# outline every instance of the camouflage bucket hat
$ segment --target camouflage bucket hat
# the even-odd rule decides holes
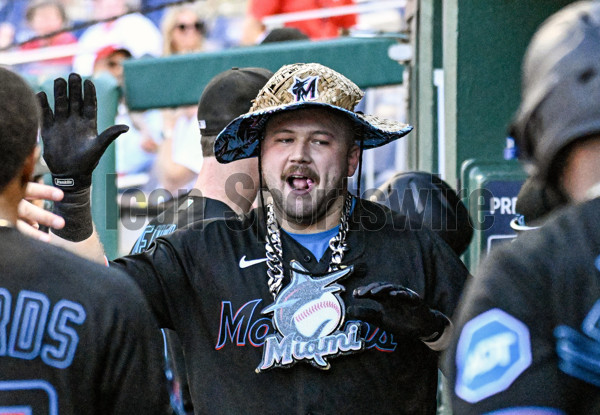
[[[362,140],[363,149],[379,147],[402,137],[410,132],[414,127],[403,123],[354,112],[355,107],[363,96],[363,92],[350,80],[336,71],[316,63],[299,63],[285,66],[275,73],[258,94],[249,112],[236,118],[220,132],[215,141],[214,149],[217,160],[222,163],[258,156],[258,144],[268,120],[273,114],[303,108],[315,108],[322,107],[336,110],[346,115],[352,121]]]

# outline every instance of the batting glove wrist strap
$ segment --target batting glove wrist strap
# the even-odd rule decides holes
[[[54,203],[53,212],[65,219],[65,225],[62,229],[52,230],[52,233],[64,239],[74,242],[80,242],[90,237],[93,232],[93,227],[90,198],[91,190],[89,186],[82,189],[74,191],[65,191],[63,200]]]

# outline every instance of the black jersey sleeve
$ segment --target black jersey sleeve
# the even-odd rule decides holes
[[[114,312],[105,314],[102,323],[107,326],[107,336],[96,341],[104,343],[105,355],[102,362],[102,376],[97,387],[102,391],[102,395],[112,399],[105,400],[105,410],[97,412],[117,414],[166,414],[169,402],[165,375],[162,369],[162,337],[139,288],[124,276],[119,275],[120,283],[115,293]]]
[[[173,328],[172,317],[172,312],[173,303],[177,301],[176,295],[171,288],[185,286],[180,284],[186,279],[187,273],[184,264],[186,260],[177,243],[180,231],[167,237],[161,237],[156,239],[147,251],[142,253],[123,257],[111,262],[111,266],[122,270],[132,277],[141,289],[160,328]]]
[[[436,234],[428,229],[424,228],[417,233],[421,240],[421,244],[425,282],[425,300],[430,307],[443,313],[451,319],[457,305],[465,283],[469,276],[468,271],[460,259],[452,249]]]

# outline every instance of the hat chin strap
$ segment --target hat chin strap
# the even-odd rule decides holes
[[[360,139],[359,154],[359,160],[358,173],[357,186],[357,190],[356,194],[359,199],[361,196],[361,188],[362,174],[363,158],[364,144],[363,146],[364,140]]]

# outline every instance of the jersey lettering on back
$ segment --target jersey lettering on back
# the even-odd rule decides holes
[[[28,380],[18,380],[0,381],[0,415],[33,415],[38,414],[59,415],[59,402],[57,390],[51,384],[44,380],[34,379]]]
[[[82,305],[62,298],[53,307],[45,294],[25,290],[20,291],[17,297],[14,308],[11,313],[12,296],[8,290],[0,287],[0,357],[4,356],[21,359],[32,360],[38,357],[47,365],[61,369],[69,367],[73,360],[79,341],[79,336],[73,325],[82,325],[86,318],[86,313]],[[51,341],[44,343],[43,340],[45,332]],[[10,322],[10,333],[8,328]]]

